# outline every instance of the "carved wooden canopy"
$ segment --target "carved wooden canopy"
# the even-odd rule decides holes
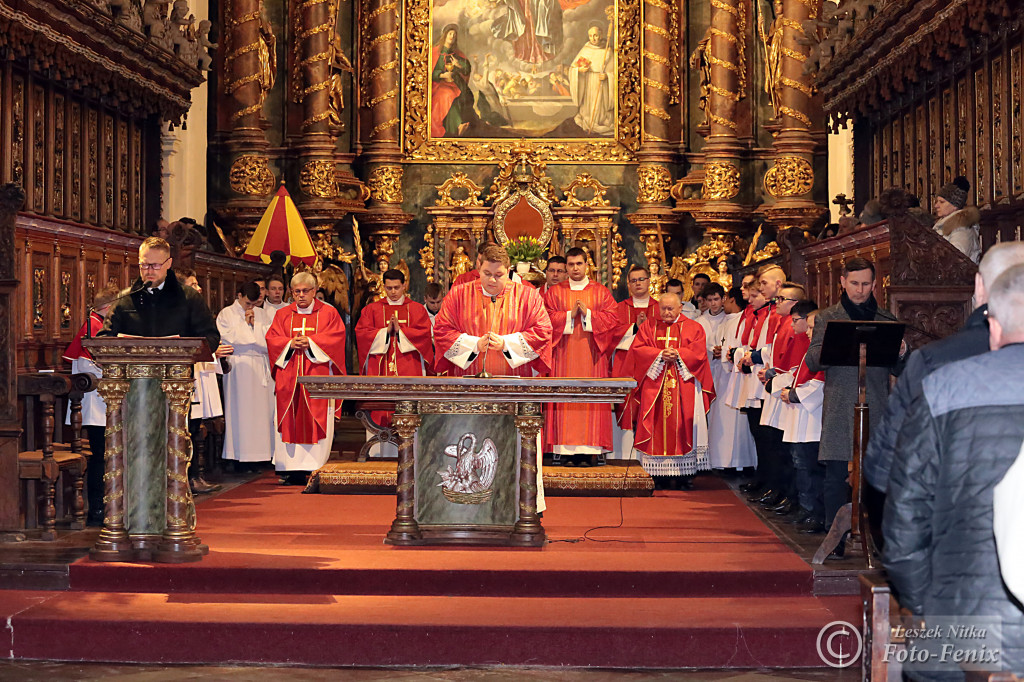
[[[140,115],[159,114],[163,119],[178,120],[189,110],[191,90],[205,80],[197,66],[198,50],[194,26],[180,27],[165,18],[156,21],[164,30],[159,37],[149,35],[150,27],[144,26],[140,4],[124,0],[21,0],[16,3],[0,2],[0,53],[10,58],[31,59],[35,70],[48,72],[50,78],[70,84],[75,89],[92,88],[105,98],[114,102],[120,111]]]

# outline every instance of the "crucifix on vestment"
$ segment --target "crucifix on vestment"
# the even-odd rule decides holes
[[[315,327],[307,327],[306,324],[307,320],[303,318],[301,327],[293,328],[292,331],[295,332],[299,332],[299,335],[304,336],[308,336],[307,332],[312,332],[316,331]]]
[[[665,336],[656,337],[657,341],[665,341],[665,348],[667,349],[671,347],[670,344],[673,341],[678,340],[678,338],[671,335],[671,328],[670,326],[666,329]]]

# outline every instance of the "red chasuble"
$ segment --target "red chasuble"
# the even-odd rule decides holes
[[[424,306],[406,297],[401,304],[394,305],[386,298],[371,303],[363,308],[354,329],[356,338],[360,373],[367,376],[422,376],[425,370],[433,367],[433,348],[430,319]],[[376,337],[395,316],[398,320],[401,331],[414,347],[413,351],[403,352],[399,347],[399,335],[389,335],[384,353],[371,355],[370,351]],[[378,424],[389,425],[391,412],[375,411],[370,415]]]
[[[329,414],[328,399],[311,399],[308,390],[297,380],[303,376],[345,375],[345,326],[336,309],[318,300],[314,300],[311,313],[301,314],[294,302],[278,311],[266,336],[269,358],[274,379],[277,405],[277,427],[285,443],[314,444],[326,437],[327,420],[334,417]],[[330,359],[330,363],[315,363],[304,352],[293,351],[283,369],[275,364],[293,338],[302,335],[308,336]]]
[[[82,340],[89,332],[91,327],[91,336],[95,337],[98,332],[103,326],[104,318],[93,310],[90,315],[89,323],[83,324],[71,343],[65,351],[63,357],[66,360],[70,362],[76,359],[82,358],[93,359],[91,355],[82,345]]]
[[[618,313],[615,301],[606,287],[591,280],[583,290],[573,291],[568,280],[548,289],[543,298],[552,324],[552,377],[607,378],[609,374],[609,354],[621,337],[616,335],[618,324]],[[585,446],[612,452],[612,412],[607,405],[590,403],[559,403],[551,405],[544,424],[545,451],[558,446],[574,447]],[[584,331],[582,316],[576,316],[572,334],[564,334],[567,316],[578,300],[590,310],[592,332]]]
[[[452,289],[459,285],[471,282],[475,282],[479,280],[479,273],[477,269],[473,269],[460,275],[455,279],[451,286]]]
[[[476,284],[454,287],[445,297],[434,322],[435,370],[438,375],[459,376],[476,375],[485,369],[495,375],[530,376],[548,374],[551,363],[551,323],[538,291],[531,286],[509,281],[501,295],[492,298],[484,293],[481,285]],[[479,355],[464,369],[449,361],[446,357],[463,333],[477,338],[489,332],[504,335],[519,333],[538,357],[516,368],[510,367],[501,351],[493,350]]]
[[[424,306],[406,297],[402,304],[392,305],[386,298],[369,304],[361,310],[359,319],[354,328],[357,344],[360,372],[368,376],[423,376],[422,361],[428,369],[433,364],[433,350],[430,319]],[[387,350],[382,354],[368,355],[376,336],[396,315],[402,332],[415,347],[415,351],[403,352],[398,348],[399,340],[397,335],[392,335],[388,341]]]
[[[715,395],[713,380],[707,357],[705,332],[700,324],[681,315],[678,321],[669,325],[655,318],[642,325],[630,352],[634,375],[638,383],[639,407],[635,440],[635,448],[648,456],[684,456],[693,450],[694,412],[696,404],[694,378],[700,382],[703,399],[701,407],[706,414]],[[657,379],[650,379],[647,374],[660,353],[667,348],[678,348],[680,358],[693,377],[684,381],[675,363],[666,362],[664,369]]]
[[[617,303],[617,325],[614,335],[617,347],[627,332],[637,333],[638,329],[633,329],[640,314],[646,314],[646,319],[658,319],[660,315],[659,302],[651,297],[647,308],[638,308],[634,306],[633,297]],[[635,418],[638,405],[638,399],[634,388],[630,393],[624,403],[615,405],[614,410],[620,428],[624,430],[633,430],[635,426]],[[618,378],[633,378],[632,368],[627,365],[628,351],[615,347],[612,351],[612,366],[611,377]]]

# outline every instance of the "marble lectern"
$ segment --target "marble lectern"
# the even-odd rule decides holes
[[[399,451],[396,516],[384,542],[395,545],[471,544],[513,546],[542,546],[546,536],[537,513],[537,439],[543,425],[542,405],[551,402],[621,403],[636,384],[632,379],[409,377],[330,376],[300,378],[314,398],[396,401],[393,425],[399,434]]]
[[[106,446],[104,466],[104,526],[89,556],[95,561],[152,561],[170,564],[197,561],[209,550],[195,536],[195,510],[187,476],[191,452],[188,418],[193,387],[193,364],[212,358],[204,338],[122,338],[102,337],[82,341],[104,372],[97,388],[107,407]]]

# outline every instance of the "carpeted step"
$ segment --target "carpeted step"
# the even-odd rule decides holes
[[[813,574],[805,568],[761,570],[749,565],[738,570],[718,569],[645,570],[638,568],[617,570],[456,568],[445,570],[377,567],[304,569],[300,568],[216,567],[208,564],[166,565],[99,564],[85,560],[71,566],[71,589],[83,591],[184,593],[261,593],[411,596],[445,596],[550,597],[583,598],[598,595],[605,597],[659,597],[682,598],[702,597],[807,596],[812,594]]]
[[[10,621],[12,658],[87,661],[185,663],[257,662],[347,666],[456,665],[516,665],[645,668],[736,668],[823,667],[815,645],[821,627],[835,620],[859,623],[859,601],[854,598],[642,598],[618,599],[407,597],[253,594],[64,593],[14,614]]]

